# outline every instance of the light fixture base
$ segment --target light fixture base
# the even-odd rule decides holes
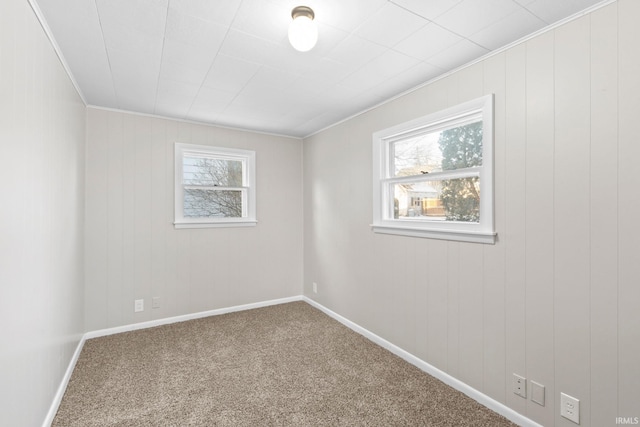
[[[315,17],[314,11],[309,7],[305,6],[298,6],[293,9],[292,10],[291,15],[294,20],[298,17],[303,16],[308,18],[312,21]]]

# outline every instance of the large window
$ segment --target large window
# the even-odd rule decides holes
[[[493,96],[489,95],[391,128],[376,132],[373,137],[374,232],[485,243],[495,243],[493,211]]]
[[[217,227],[224,226],[249,226],[256,224],[255,193],[255,152],[246,150],[233,149],[175,143],[175,228]]]

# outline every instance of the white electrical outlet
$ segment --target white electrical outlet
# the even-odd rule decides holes
[[[526,398],[527,395],[526,390],[526,378],[525,378],[514,373],[513,376],[513,390],[514,394],[518,395],[524,398]]]
[[[579,419],[579,400],[571,396],[561,393],[561,416],[564,417],[577,424],[580,424]]]
[[[152,308],[155,309],[160,308],[160,297],[153,297],[152,300]]]
[[[140,312],[144,311],[144,299],[139,299],[134,301],[134,312]]]
[[[313,282],[313,292],[316,293],[317,293],[317,283],[315,282]]]

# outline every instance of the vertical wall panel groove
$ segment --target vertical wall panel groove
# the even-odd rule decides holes
[[[591,410],[591,425],[596,426],[608,425],[618,416],[618,377],[617,364],[618,350],[617,329],[618,273],[617,267],[618,247],[618,110],[618,52],[612,46],[617,46],[617,3],[595,12],[591,16],[591,133],[591,252],[590,256],[591,276],[591,317],[590,321],[591,337],[591,380],[590,385],[592,402],[600,402],[595,410]]]
[[[640,209],[640,178],[637,159],[640,158],[640,144],[638,144],[638,119],[640,108],[640,57],[638,45],[640,38],[640,27],[638,21],[640,14],[640,1],[622,0],[618,2],[618,87],[619,91],[618,118],[619,179],[618,186],[619,249],[618,256],[618,380],[618,415],[622,417],[639,417],[640,389],[637,385],[640,377],[640,323],[639,315],[640,299],[639,273],[640,257],[640,232],[638,232],[638,213]]]
[[[506,93],[505,122],[505,177],[506,193],[504,226],[498,229],[498,239],[505,247],[505,270],[506,290],[505,295],[506,303],[505,312],[506,326],[505,331],[506,347],[506,403],[520,413],[526,413],[526,400],[512,393],[510,389],[512,374],[526,375],[526,223],[526,155],[527,147],[526,66],[526,45],[522,44],[511,49],[506,54],[505,88]]]
[[[483,376],[484,354],[483,350],[484,330],[483,279],[484,275],[483,254],[483,245],[460,244],[459,285],[458,297],[459,305],[458,317],[459,321],[459,371],[458,378],[477,389],[483,389]],[[458,90],[458,97],[456,103],[480,97],[484,94],[484,63],[478,63],[461,71],[457,80]]]
[[[526,201],[526,325],[526,378],[539,382],[545,385],[550,396],[554,395],[553,381],[554,327],[554,213],[554,82],[553,78],[554,64],[554,32],[548,32],[527,42],[526,71],[527,120],[526,171],[527,176],[525,189]],[[553,425],[554,413],[554,399],[549,399],[545,408],[527,401],[527,416],[544,425]]]
[[[590,68],[589,46],[590,38],[589,17],[583,17],[555,30],[554,79],[555,83],[554,126],[555,131],[554,170],[554,338],[556,390],[574,396],[580,396],[581,406],[581,425],[590,426],[589,365],[590,361],[589,328],[590,265],[589,261],[590,243],[590,189],[589,185],[590,165]],[[555,414],[556,424],[561,425],[560,414]]]
[[[506,284],[505,245],[483,245],[483,287],[482,294],[484,310],[482,314],[484,318],[483,323],[483,392],[502,403],[506,403],[505,387],[506,377],[506,362],[505,358],[506,348]],[[506,193],[506,123],[505,119],[506,107],[506,54],[501,54],[488,59],[484,64],[484,80],[483,85],[484,93],[494,93],[494,156],[495,172],[494,177],[495,211],[495,224],[498,229],[505,229]]]

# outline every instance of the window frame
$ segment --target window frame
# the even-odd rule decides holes
[[[373,139],[373,231],[379,233],[468,242],[494,244],[496,240],[496,235],[494,220],[494,175],[493,156],[494,134],[494,98],[491,94],[373,133]],[[470,119],[478,116],[483,123],[482,156],[482,166],[438,172],[422,176],[414,175],[408,177],[400,176],[393,176],[391,144],[419,135],[459,126],[476,121]],[[472,176],[478,176],[480,183],[480,222],[393,218],[394,198],[391,194],[394,184],[439,181]]]
[[[240,149],[181,143],[175,143],[174,156],[175,161],[174,178],[175,195],[174,200],[174,225],[175,229],[190,228],[239,227],[255,226],[257,222],[256,215],[256,192],[255,151]],[[231,190],[243,190],[242,209],[243,217],[210,217],[192,218],[184,216],[184,200],[185,186],[183,182],[183,168],[185,156],[239,161],[243,162],[243,187],[235,187]],[[226,191],[232,188],[221,187],[219,191]]]

